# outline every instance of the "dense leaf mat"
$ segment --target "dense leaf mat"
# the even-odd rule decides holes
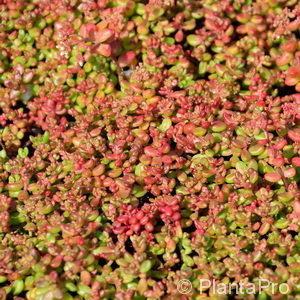
[[[297,0],[156,0],[149,1],[119,0],[0,0],[0,299],[63,300],[224,299],[300,299],[300,44],[299,40],[300,6]],[[248,293],[238,290],[227,296],[216,293],[212,288],[203,290],[200,283],[204,280],[216,281],[224,284],[257,283],[262,279],[277,284],[277,288]],[[279,289],[278,284],[284,284],[285,289]]]

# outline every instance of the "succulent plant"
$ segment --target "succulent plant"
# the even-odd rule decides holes
[[[5,0],[0,3],[0,299],[32,300],[187,299],[300,299],[300,40],[300,6],[297,0],[219,0],[153,0],[149,1],[123,0],[67,0],[63,1]],[[262,293],[219,295],[212,288],[202,291],[199,286],[202,279],[225,283],[258,283],[262,278],[278,285],[284,283],[287,290],[265,289]],[[191,288],[183,291],[178,288],[182,279],[190,281]]]

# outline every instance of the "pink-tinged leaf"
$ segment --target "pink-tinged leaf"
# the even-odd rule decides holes
[[[297,18],[297,19],[289,23],[286,28],[288,29],[286,30],[293,31],[294,31],[300,28],[300,18]]]
[[[296,78],[299,82],[300,80],[300,66],[293,66],[295,67],[290,67],[287,72],[287,77]]]
[[[265,180],[269,181],[270,182],[274,182],[272,183],[278,182],[281,178],[281,177],[278,173],[272,172],[270,173],[268,173],[264,175]]]
[[[287,41],[281,45],[281,49],[285,52],[289,52],[292,53],[296,51],[298,46],[298,44],[296,40],[290,40],[288,41]]]
[[[288,137],[295,142],[296,142],[300,143],[300,128],[296,128],[296,129],[289,130],[288,133]]]
[[[100,30],[95,33],[95,41],[98,43],[102,43],[106,41],[112,37],[114,36],[114,31],[110,29],[102,29],[104,30]]]
[[[99,54],[104,56],[107,57],[111,56],[112,52],[111,46],[108,44],[101,44],[97,49],[97,51]]]
[[[175,38],[176,42],[181,42],[184,38],[185,36],[182,30],[180,30],[175,34]]]
[[[297,84],[299,80],[297,78],[291,77],[287,77],[285,80],[285,84],[288,86],[293,86]]]
[[[84,38],[94,39],[95,35],[94,37],[96,30],[97,32],[97,28],[95,24],[91,23],[85,23],[87,24],[83,24],[80,29],[80,35]]]
[[[159,157],[161,154],[159,150],[158,152],[158,150],[151,146],[146,146],[144,150],[145,154],[151,157]]]
[[[296,101],[296,102],[300,104],[300,93],[297,93],[292,95],[293,97]]]
[[[293,208],[295,213],[299,216],[300,216],[300,201],[299,200],[295,200],[293,203]]]
[[[279,140],[274,146],[275,151],[276,150],[280,150],[284,148],[284,146],[288,145],[287,144],[287,140],[283,139]]]
[[[278,66],[282,66],[288,64],[291,60],[293,57],[291,53],[288,53],[286,52],[284,53],[276,59],[276,63]]]
[[[207,18],[205,19],[205,23],[204,23],[206,28],[209,30],[215,31],[213,30],[218,30],[219,28],[218,24],[211,18]]]
[[[288,168],[283,171],[284,177],[289,178],[291,178],[295,176],[296,174],[296,169],[292,167],[293,168]]]
[[[118,60],[120,66],[123,67],[129,66],[134,63],[136,55],[137,54],[133,51],[129,51],[125,53],[120,56]]]
[[[291,160],[292,164],[294,164],[296,166],[300,167],[300,157],[293,157]]]

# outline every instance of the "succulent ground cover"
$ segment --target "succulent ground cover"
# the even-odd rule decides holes
[[[155,0],[145,1],[123,0],[30,0],[0,0],[0,299],[54,300],[147,299],[300,299],[300,41],[300,6],[297,0]],[[288,292],[284,295],[278,291],[265,290],[259,294],[216,295],[211,289],[200,294],[199,283],[203,278],[225,283],[255,283],[260,279],[287,284]],[[178,292],[178,281],[188,279],[192,284],[192,290],[184,296]]]

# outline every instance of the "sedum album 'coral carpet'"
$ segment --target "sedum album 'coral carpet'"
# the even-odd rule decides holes
[[[300,299],[300,7],[298,0],[47,0],[0,0],[0,300],[175,300],[228,299],[289,300]]]

